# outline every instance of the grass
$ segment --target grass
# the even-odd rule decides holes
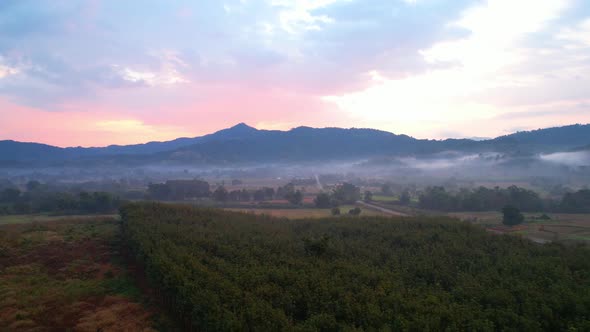
[[[399,198],[398,198],[397,194],[396,196],[391,196],[374,194],[372,197],[372,200],[378,202],[388,202],[395,201],[397,202]]]
[[[47,222],[61,220],[75,220],[79,221],[86,220],[91,220],[98,217],[118,218],[118,215],[77,215],[55,216],[50,215],[46,214],[27,214],[25,215],[10,215],[0,216],[0,225],[25,224],[35,222]]]
[[[310,208],[290,209],[279,209],[235,208],[229,208],[225,210],[268,215],[276,217],[282,217],[290,219],[317,218],[322,218],[331,216],[331,209]],[[361,216],[385,216],[388,214],[366,208],[361,207]],[[345,205],[339,207],[342,215],[347,214],[349,210],[354,209],[356,205]]]
[[[590,242],[590,233],[587,235],[571,235],[566,238],[572,240],[586,241]]]
[[[524,213],[525,217],[525,223],[523,224],[526,228],[515,233],[534,240],[561,241],[573,241],[590,243],[590,214],[548,214],[551,220],[539,220],[538,217],[543,213]],[[487,227],[495,227],[502,226],[502,213],[491,211],[489,212],[467,212],[449,213],[449,215],[464,220]]]
[[[112,217],[96,216],[68,217],[32,216],[4,216],[0,220],[0,314],[0,331],[25,330],[150,330],[153,313],[141,304],[142,293],[123,265],[114,262],[123,260],[119,257],[119,222]]]

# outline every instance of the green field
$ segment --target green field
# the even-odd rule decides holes
[[[58,216],[54,216],[46,214],[35,214],[31,215],[10,215],[0,216],[0,225],[21,224],[25,223],[40,222],[47,222],[59,220],[72,220],[76,221],[89,220],[99,217],[103,217],[118,218],[118,215],[78,215]]]
[[[265,209],[258,208],[229,208],[225,210],[231,211],[258,214],[264,214],[275,217],[283,217],[291,219],[314,218],[322,218],[331,216],[331,209],[307,208],[280,209],[264,208]],[[361,207],[361,216],[386,216],[387,214],[367,208]],[[353,209],[357,206],[351,205],[339,206],[343,215],[347,214],[349,210]]]
[[[375,194],[372,196],[372,200],[376,202],[389,202],[393,201],[397,202],[399,200],[399,196],[389,196],[383,195]]]

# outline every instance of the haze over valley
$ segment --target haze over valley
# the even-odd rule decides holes
[[[590,6],[587,0],[125,0],[0,0],[0,331],[479,331],[590,331],[590,38]]]

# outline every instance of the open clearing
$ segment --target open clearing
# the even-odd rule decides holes
[[[59,216],[53,216],[45,214],[34,214],[30,215],[10,215],[0,216],[0,225],[21,224],[25,223],[40,222],[59,221],[57,220],[64,221],[69,220],[76,221],[91,220],[97,218],[118,218],[118,215],[81,215]]]
[[[118,221],[111,217],[41,217],[19,216],[0,219],[5,224],[0,227],[0,331],[151,331],[158,313],[140,302],[143,298],[126,268],[122,263],[119,251],[120,238]]]
[[[502,225],[502,214],[499,212],[460,212],[456,213],[449,213],[448,215],[480,225],[485,227],[492,232],[502,233],[519,234],[532,240],[541,243],[553,241],[578,242],[583,242],[590,243],[590,214],[546,214],[552,219],[544,220],[538,218],[543,213],[524,213],[526,219],[524,224],[513,227],[506,227]]]
[[[322,218],[331,216],[331,209],[307,208],[280,209],[264,208],[229,208],[225,210],[258,214],[264,214],[276,217],[283,217],[291,219],[316,218]],[[360,216],[388,216],[389,214],[360,206],[362,211]],[[354,209],[356,205],[347,205],[339,207],[342,215],[346,215],[350,209]]]

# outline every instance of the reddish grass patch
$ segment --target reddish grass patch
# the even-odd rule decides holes
[[[149,310],[128,298],[117,294],[121,286],[107,286],[125,279],[128,272],[124,269],[111,263],[113,258],[120,255],[118,246],[114,246],[115,236],[118,226],[110,220],[91,220],[85,219],[78,222],[50,222],[38,225],[12,225],[0,228],[0,331],[153,331],[151,317],[156,314],[153,310]]]

